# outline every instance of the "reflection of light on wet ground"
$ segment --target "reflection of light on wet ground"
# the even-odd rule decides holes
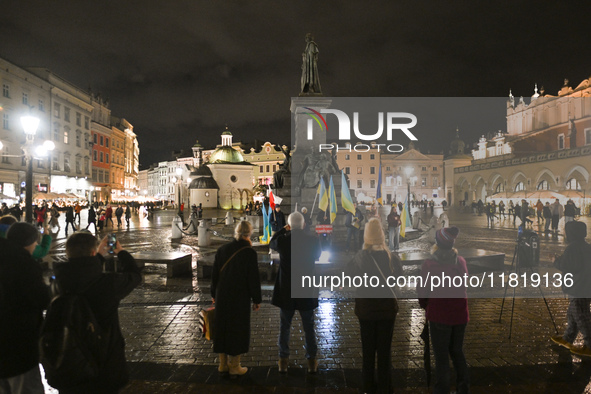
[[[315,264],[330,264],[329,258],[330,260],[331,255],[329,251],[322,251],[318,261],[315,262]]]
[[[330,327],[334,326],[335,321],[334,316],[334,312],[335,304],[331,302],[320,302],[319,305],[318,310],[322,317],[322,324]]]

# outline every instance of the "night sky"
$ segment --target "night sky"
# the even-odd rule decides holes
[[[300,92],[301,54],[305,48],[304,34],[312,32],[319,47],[319,73],[324,95],[339,97],[507,97],[510,88],[516,98],[533,95],[534,83],[545,87],[546,93],[556,95],[566,77],[573,88],[591,75],[589,7],[580,8],[565,2],[459,2],[331,1],[129,1],[4,1],[0,13],[0,56],[18,65],[45,67],[83,89],[91,88],[109,98],[113,115],[127,118],[133,125],[139,139],[141,167],[160,160],[169,160],[171,151],[191,147],[197,138],[205,147],[214,147],[227,123],[237,141],[252,142],[256,139],[289,145],[290,131],[290,99]],[[418,144],[424,150],[440,151],[455,134],[455,125],[445,126]],[[474,142],[480,134],[496,131],[484,125],[460,131],[466,142]]]

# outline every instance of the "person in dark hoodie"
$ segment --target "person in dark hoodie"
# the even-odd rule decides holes
[[[551,341],[569,349],[575,355],[591,357],[591,314],[590,310],[591,296],[591,263],[588,258],[591,254],[591,245],[585,241],[587,230],[586,224],[578,221],[572,221],[565,224],[565,231],[568,244],[561,256],[554,255],[554,266],[560,270],[565,276],[564,284],[566,281],[566,274],[572,279],[572,286],[563,285],[563,291],[569,296],[570,301],[567,313],[567,328],[563,335],[552,336]],[[579,331],[583,335],[584,346],[574,346],[573,343]]]
[[[451,357],[457,376],[457,394],[469,393],[469,373],[463,349],[464,336],[469,317],[467,298],[467,290],[465,286],[438,287],[431,291],[430,281],[428,284],[426,278],[440,277],[444,274],[453,278],[457,276],[462,277],[468,274],[466,262],[453,247],[459,232],[458,227],[445,227],[436,232],[436,243],[432,250],[432,256],[423,263],[421,270],[421,275],[423,279],[423,286],[417,286],[419,304],[425,309],[436,363],[436,379],[434,389],[434,393],[450,393],[450,375],[449,358]]]
[[[104,363],[98,377],[75,387],[59,387],[60,394],[65,393],[106,393],[117,392],[127,384],[129,377],[125,357],[125,343],[120,327],[118,311],[120,301],[141,283],[141,273],[133,257],[122,248],[121,244],[117,241],[113,250],[117,257],[122,268],[120,272],[103,273],[103,260],[110,252],[106,236],[99,244],[97,239],[89,232],[84,231],[75,233],[68,238],[66,246],[67,263],[56,263],[54,270],[57,283],[60,292],[69,292],[83,295],[87,300],[106,338]]]
[[[49,303],[50,297],[48,289],[43,280],[41,267],[31,256],[39,238],[39,233],[35,226],[22,222],[14,224],[9,228],[6,239],[0,237],[0,308],[0,375],[0,393],[44,393],[39,367],[39,352],[38,348],[39,332],[43,320],[42,313]]]
[[[355,313],[359,320],[363,359],[362,369],[363,391],[368,392],[388,393],[392,392],[391,373],[391,352],[393,332],[396,316],[398,312],[398,304],[394,290],[387,286],[373,288],[357,287],[355,298]],[[401,263],[397,256],[390,253],[385,241],[385,237],[379,218],[371,218],[365,226],[363,247],[348,264],[347,273],[351,276],[372,276],[379,277],[383,285],[387,277],[400,275],[402,271]],[[377,354],[377,382],[374,376]]]
[[[297,284],[302,276],[314,275],[315,262],[320,256],[321,251],[318,238],[305,231],[306,217],[297,211],[288,216],[288,225],[274,234],[270,242],[270,247],[278,251],[280,256],[280,263],[272,298],[272,304],[280,308],[280,330],[278,343],[279,347],[279,360],[278,364],[280,373],[287,373],[290,353],[289,343],[292,320],[296,310],[299,311],[305,335],[305,347],[309,373],[316,373],[318,368],[316,336],[314,326],[314,311],[318,306],[318,297],[312,298],[292,298],[292,272]],[[292,255],[292,245],[299,252]]]

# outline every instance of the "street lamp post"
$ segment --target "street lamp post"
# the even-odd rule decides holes
[[[21,123],[26,136],[25,151],[25,156],[27,164],[25,193],[25,219],[27,223],[32,223],[33,221],[32,203],[33,183],[33,157],[31,149],[32,145],[39,123],[39,119],[30,115],[21,117]]]
[[[405,172],[407,179],[407,197],[408,211],[410,214],[410,199],[411,193],[410,189],[411,183],[410,177],[414,170],[413,167],[407,167],[405,168]]]

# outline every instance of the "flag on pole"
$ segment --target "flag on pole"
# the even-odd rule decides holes
[[[319,209],[325,212],[326,212],[328,205],[329,201],[328,200],[328,196],[323,178],[321,176],[320,182],[317,193],[319,196],[319,206],[318,204]]]
[[[405,234],[406,228],[411,226],[410,215],[410,211],[408,208],[408,195],[407,197],[404,204],[403,203],[403,207],[401,215],[401,224],[400,235],[405,238]]]
[[[355,210],[352,198],[350,194],[349,188],[347,184],[346,178],[344,173],[342,170],[342,174],[341,197],[341,204],[344,210],[349,212],[355,215]]]
[[[269,200],[269,205],[272,210],[276,209],[275,208],[275,199],[272,191],[270,191]]]
[[[333,182],[332,176],[331,174],[329,187],[330,203],[330,223],[332,224],[333,222],[336,218],[337,210],[336,195],[335,188]]]
[[[269,207],[267,211],[267,209],[268,208],[263,205],[262,209],[263,215],[263,234],[260,238],[260,243],[263,244],[267,244],[270,242],[271,236],[270,215],[272,211],[273,210]]]
[[[376,199],[379,205],[381,206],[383,205],[382,196],[382,174],[381,165],[380,163],[379,170],[378,180],[376,194]]]

